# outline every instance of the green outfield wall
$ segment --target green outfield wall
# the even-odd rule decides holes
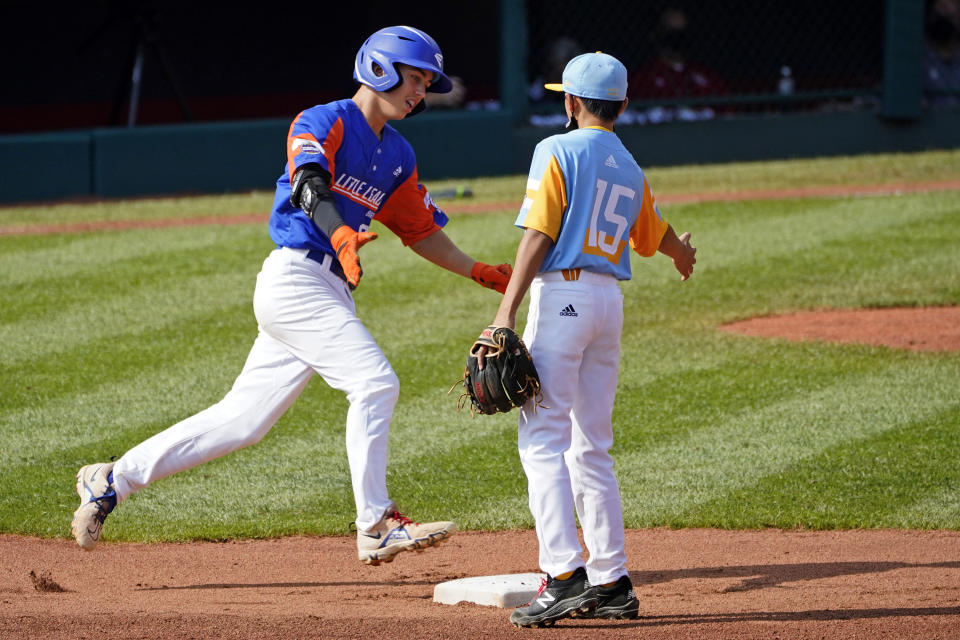
[[[262,189],[271,190],[285,163],[284,144],[289,122],[277,120],[140,127],[0,137],[0,203],[48,201],[81,197],[111,198],[190,193],[220,193]],[[960,111],[938,111],[913,120],[892,120],[867,112],[784,115],[618,127],[618,133],[643,167],[887,152],[906,152],[960,147]],[[563,129],[513,125],[507,112],[448,112],[422,115],[396,126],[416,149],[421,176],[425,180],[525,173],[534,147],[539,140]]]

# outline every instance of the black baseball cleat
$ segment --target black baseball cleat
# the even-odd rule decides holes
[[[638,619],[639,602],[634,592],[632,584],[628,576],[622,576],[612,585],[608,587],[600,586],[594,587],[599,603],[594,611],[578,617],[593,618],[618,619]]]
[[[543,581],[537,594],[527,607],[515,609],[511,614],[510,620],[516,627],[541,627],[552,626],[556,620],[571,617],[587,617],[597,607],[598,601],[595,588],[590,585],[584,568],[580,566],[567,580],[559,580],[549,576]]]

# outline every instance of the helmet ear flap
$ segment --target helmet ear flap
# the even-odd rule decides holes
[[[358,81],[369,86],[377,91],[388,91],[400,84],[401,78],[394,63],[379,50],[362,48],[358,53],[355,68],[355,76]],[[377,73],[378,68],[381,73]]]

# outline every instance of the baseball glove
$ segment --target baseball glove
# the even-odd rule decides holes
[[[529,399],[534,399],[534,407],[541,406],[540,382],[538,374],[528,350],[520,337],[512,330],[506,327],[488,326],[469,349],[462,383],[466,390],[460,397],[458,408],[462,408],[466,398],[470,398],[471,410],[487,415],[499,412],[509,412],[512,408],[521,406]],[[483,370],[479,368],[477,353],[481,346],[486,347]]]

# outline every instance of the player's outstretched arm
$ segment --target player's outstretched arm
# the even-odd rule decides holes
[[[410,246],[418,255],[439,266],[459,275],[472,279],[483,286],[494,289],[503,294],[511,275],[513,269],[507,264],[491,265],[476,261],[457,247],[449,237],[441,229],[424,238]]]
[[[514,329],[516,324],[516,312],[539,269],[546,255],[553,243],[553,238],[535,229],[527,228],[518,246],[514,271],[492,324],[496,326],[504,326]]]
[[[490,326],[495,327],[506,327],[512,330],[516,327],[516,312],[539,269],[546,255],[553,243],[553,238],[535,229],[527,228],[519,244],[515,261],[516,268],[507,286],[495,317]],[[487,350],[486,346],[480,346],[475,353],[479,370],[484,369]]]
[[[697,249],[690,244],[690,233],[686,232],[678,237],[672,227],[668,225],[667,230],[661,241],[658,251],[672,258],[676,270],[680,273],[682,282],[687,280],[692,274],[696,260],[695,256]]]

